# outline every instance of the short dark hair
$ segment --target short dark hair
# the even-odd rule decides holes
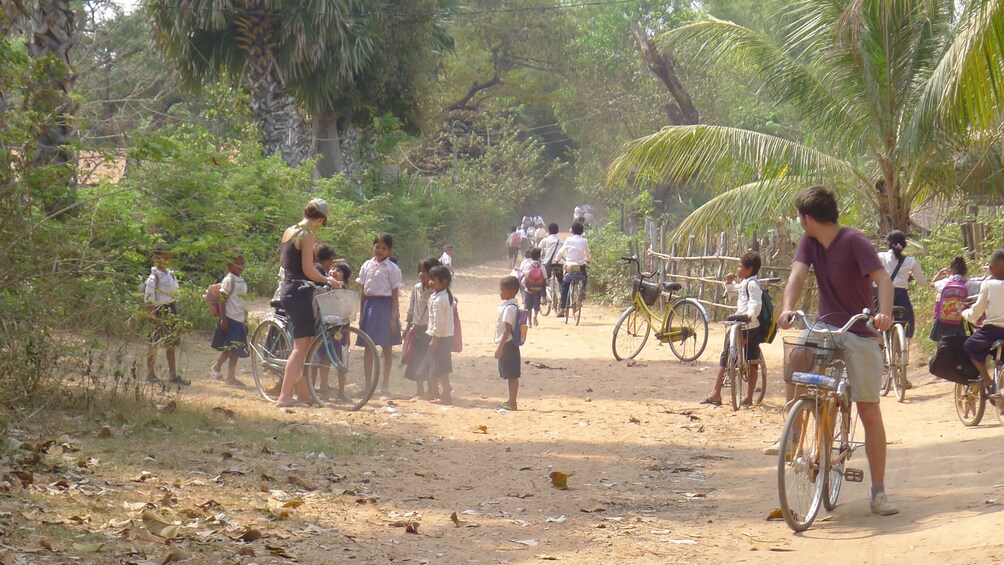
[[[810,216],[819,223],[837,223],[839,216],[839,210],[835,194],[831,189],[821,185],[816,185],[803,190],[797,195],[795,203],[799,214],[803,216]]]
[[[906,247],[907,243],[906,235],[902,231],[898,230],[891,230],[887,235],[887,245],[891,248],[897,244],[904,248]]]
[[[336,254],[334,249],[329,245],[325,244],[320,246],[317,250],[316,254],[316,258],[319,262],[324,261],[335,258]]]
[[[991,257],[990,262],[991,265],[1000,263],[1004,263],[1004,249],[998,249],[994,251]]]
[[[514,291],[518,291],[520,286],[519,280],[514,276],[509,275],[502,278],[500,282],[500,287],[505,289]]]
[[[584,231],[584,227],[582,223],[581,222],[577,222],[572,224],[571,230],[573,234],[578,235],[582,235]]]
[[[534,260],[540,260],[541,256],[541,249],[539,248],[532,248],[530,251],[530,258]]]
[[[393,236],[389,234],[385,233],[381,233],[374,237],[373,243],[374,245],[381,242],[385,244],[389,249],[393,249]]]
[[[559,231],[559,227],[557,223],[556,223],[551,222],[548,226],[548,230],[549,234],[557,234]]]
[[[959,275],[965,279],[968,275],[968,268],[964,257],[960,256],[955,256],[951,262],[949,267],[955,274]]]
[[[741,265],[752,269],[752,274],[756,275],[758,274],[762,264],[760,255],[757,252],[749,251],[740,258]]]
[[[448,268],[442,265],[438,265],[431,268],[428,273],[431,278],[435,278],[446,283],[446,286],[449,287],[452,281],[452,274]]]
[[[349,281],[352,273],[352,269],[346,262],[342,261],[338,261],[332,265],[332,268],[339,270],[342,274],[345,282]]]
[[[426,273],[430,273],[431,269],[434,267],[441,265],[439,258],[430,257],[425,259],[419,263],[419,267],[421,271],[425,271]]]

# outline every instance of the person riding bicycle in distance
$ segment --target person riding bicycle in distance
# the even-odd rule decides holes
[[[839,329],[852,317],[866,308],[873,308],[872,283],[878,287],[878,312],[872,321],[876,329],[883,332],[892,326],[893,284],[872,243],[857,229],[838,225],[839,212],[835,192],[822,186],[813,186],[802,191],[796,198],[798,220],[804,231],[795,253],[791,274],[784,292],[783,307],[778,322],[783,330],[792,327],[793,317],[810,268],[814,269],[819,295],[818,309],[820,318],[828,329]],[[873,513],[887,515],[898,513],[898,509],[885,493],[886,435],[879,402],[884,366],[879,340],[864,323],[858,323],[836,340],[836,345],[841,349],[851,387],[851,400],[857,404],[858,414],[864,430],[866,451],[872,484],[870,508]],[[795,386],[789,384],[785,393],[789,402],[795,395]],[[780,446],[773,446],[763,451],[776,453]]]
[[[746,327],[742,332],[742,340],[746,345],[746,361],[750,362],[748,390],[745,392],[741,406],[751,406],[756,385],[758,364],[752,363],[760,359],[760,346],[762,339],[758,319],[762,305],[762,291],[757,278],[761,265],[761,259],[758,253],[751,251],[743,255],[740,260],[740,265],[735,274],[729,274],[726,280],[726,288],[729,295],[737,295],[737,307],[735,315],[746,315]],[[720,368],[712,392],[700,403],[722,406],[721,392],[723,387],[729,351],[729,332],[726,332],[724,348],[720,358]],[[737,277],[740,282],[734,282]]]
[[[564,264],[566,278],[562,280],[561,290],[560,305],[557,316],[563,316],[567,305],[570,282],[566,275],[577,273],[583,277],[582,290],[584,294],[588,280],[587,266],[591,259],[590,247],[587,239],[583,237],[584,227],[582,223],[574,223],[571,228],[573,235],[566,239],[558,254],[557,262]]]

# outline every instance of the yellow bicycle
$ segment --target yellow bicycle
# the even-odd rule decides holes
[[[644,347],[653,329],[659,343],[668,344],[674,355],[682,361],[691,362],[700,357],[706,347],[708,336],[708,316],[704,307],[694,298],[686,297],[673,300],[671,295],[682,288],[678,282],[668,282],[658,283],[651,281],[658,273],[642,273],[637,256],[621,257],[626,262],[635,264],[636,272],[633,288],[633,303],[620,317],[613,330],[612,347],[614,358],[619,361],[636,357]],[[663,293],[669,294],[661,313],[652,309]]]

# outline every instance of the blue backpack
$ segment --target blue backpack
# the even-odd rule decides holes
[[[528,310],[512,305],[517,308],[515,322],[512,333],[512,342],[518,347],[522,346],[526,341],[528,330]]]

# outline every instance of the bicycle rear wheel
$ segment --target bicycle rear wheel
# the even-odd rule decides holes
[[[905,400],[907,363],[906,358],[906,341],[904,327],[897,323],[892,329],[892,347],[890,352],[891,366],[890,368],[891,378],[898,402],[902,402]]]
[[[731,404],[734,411],[738,411],[744,394],[742,373],[740,365],[739,353],[734,346],[730,346],[726,364],[726,380],[731,390]]]
[[[579,325],[582,311],[582,282],[577,281],[571,286],[575,293],[570,296],[570,306],[574,304],[574,309],[573,313],[574,317],[575,325]],[[572,301],[574,296],[574,302]]]
[[[837,409],[832,420],[833,432],[829,436],[827,467],[823,486],[824,496],[823,503],[826,510],[831,511],[836,507],[843,481],[843,475],[847,461],[850,457],[850,439],[848,433],[851,423],[851,415],[849,410]]]
[[[542,298],[543,298],[540,310],[540,314],[547,317],[550,313],[554,304],[555,297],[552,283],[553,277],[548,279],[547,283],[545,285]]]
[[[887,350],[891,348],[891,344],[885,344],[882,351],[884,364],[883,379],[880,391],[881,396],[887,396],[892,389],[893,372],[890,360],[890,352]],[[882,338],[884,344],[885,337],[884,335]]]
[[[258,393],[267,401],[274,403],[277,399],[280,391],[286,361],[292,349],[292,344],[284,326],[272,318],[266,318],[256,327],[249,340],[249,344],[252,373]]]
[[[821,474],[821,469],[825,468],[828,451],[818,445],[820,433],[816,400],[802,398],[797,401],[789,413],[784,426],[779,445],[778,468],[778,490],[781,513],[789,527],[794,531],[800,532],[809,528],[816,517],[822,501],[824,478]]]
[[[670,334],[669,345],[674,355],[682,361],[689,362],[693,361],[700,357],[706,347],[708,336],[708,320],[703,308],[695,299],[685,298],[674,303],[668,315],[665,330]]]
[[[647,342],[651,329],[649,322],[642,313],[638,311],[636,307],[632,306],[621,315],[613,330],[612,345],[613,355],[617,361],[634,358],[639,354]]]
[[[966,384],[956,384],[954,394],[954,400],[957,413],[959,420],[966,426],[975,426],[979,424],[984,414],[986,405],[986,398],[982,390],[982,385],[980,381]]]

